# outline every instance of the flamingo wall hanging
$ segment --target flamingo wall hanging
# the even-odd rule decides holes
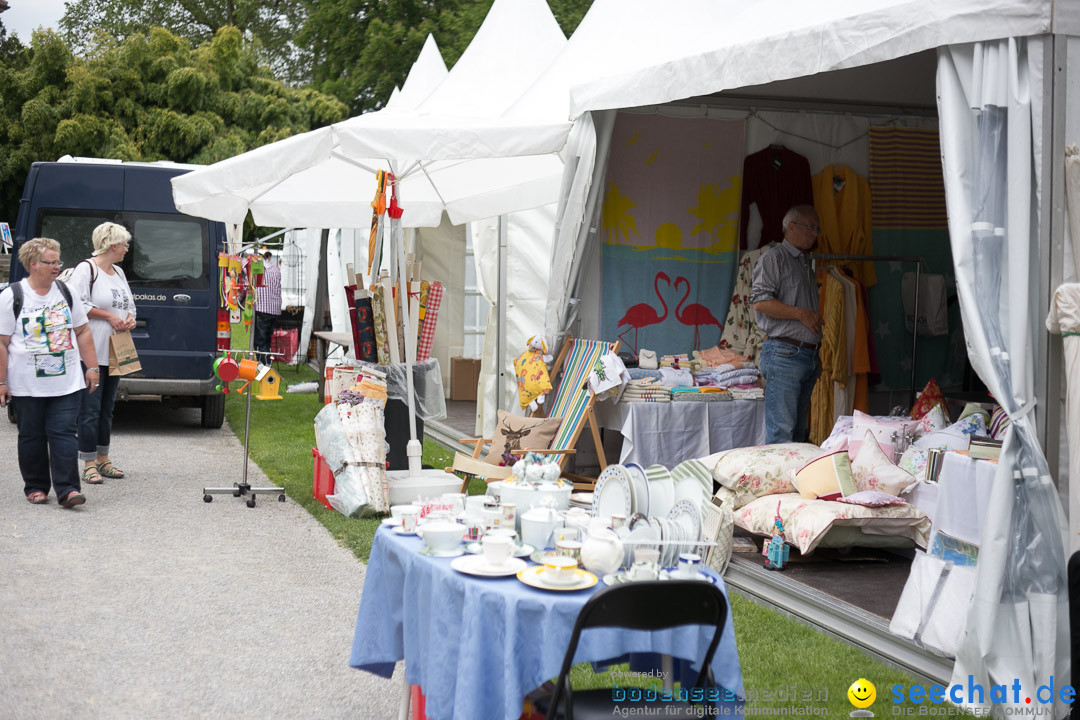
[[[661,270],[654,278],[654,290],[663,309],[663,315],[659,314],[654,307],[646,303],[639,303],[630,307],[618,322],[616,328],[627,326],[618,336],[621,341],[631,346],[635,356],[638,352],[638,331],[643,327],[659,324],[665,320],[668,314],[668,308],[660,291],[660,282],[662,281],[670,286],[671,282],[669,276]],[[631,345],[624,336],[632,329],[634,330],[634,341]]]
[[[701,346],[700,327],[714,325],[722,331],[723,325],[711,312],[707,307],[698,303],[692,303],[684,309],[683,305],[690,295],[691,289],[690,281],[681,276],[675,279],[674,287],[677,291],[681,283],[686,286],[686,291],[681,298],[676,308],[676,319],[684,325],[694,326],[694,349],[698,350]]]

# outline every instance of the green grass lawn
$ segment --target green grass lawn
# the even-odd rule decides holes
[[[877,687],[878,700],[871,709],[880,717],[891,712],[890,687],[895,684],[909,686],[916,682],[912,677],[874,661],[861,652],[788,617],[754,603],[733,593],[731,609],[750,713],[755,709],[761,714],[787,707],[822,708],[817,714],[846,715],[854,709],[847,699],[847,688],[858,678],[867,678]],[[307,510],[360,559],[366,561],[380,518],[347,518],[312,499],[314,430],[312,420],[323,404],[320,396],[284,392],[287,385],[316,379],[315,373],[306,367],[295,368],[278,364],[276,368],[282,377],[282,401],[251,401],[250,457],[273,483],[284,487],[289,497]],[[225,417],[243,442],[246,397],[231,393],[227,397]],[[425,438],[423,462],[434,467],[448,466],[454,453]],[[585,667],[575,668],[575,685],[583,682],[594,687],[610,687],[614,681],[610,673],[595,674]],[[470,493],[483,492],[482,482],[474,481]],[[619,685],[627,685],[627,678],[620,676]],[[795,701],[778,698],[795,696]],[[626,672],[625,666],[613,670]]]

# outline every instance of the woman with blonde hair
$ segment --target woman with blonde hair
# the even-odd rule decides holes
[[[91,484],[101,484],[104,478],[122,478],[125,474],[113,465],[109,457],[113,410],[120,377],[108,375],[110,337],[115,333],[134,329],[136,311],[133,295],[120,265],[130,246],[131,235],[123,226],[107,221],[95,228],[92,234],[93,248],[92,258],[79,262],[69,279],[73,292],[80,297],[86,306],[101,377],[100,393],[83,393],[78,434],[79,457],[85,464],[82,480]]]
[[[21,245],[17,257],[29,276],[0,292],[0,407],[5,407],[12,397],[17,397],[18,457],[26,498],[33,504],[45,504],[51,485],[62,507],[71,508],[84,504],[77,464],[78,448],[76,436],[83,389],[93,394],[99,383],[98,362],[83,303],[56,279],[62,267],[59,242],[46,238],[35,238]],[[87,366],[84,373],[80,365],[80,356]]]

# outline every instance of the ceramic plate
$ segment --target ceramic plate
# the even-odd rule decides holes
[[[516,545],[513,556],[518,558],[532,555],[536,552],[536,548],[531,545],[525,544]],[[470,554],[477,555],[482,554],[482,546],[480,542],[469,542],[464,547],[465,552]]]
[[[683,477],[675,480],[675,489],[674,496],[676,505],[681,501],[689,501],[693,503],[695,507],[700,508],[704,499],[700,483],[695,477]]]
[[[675,504],[668,519],[678,526],[680,533],[680,541],[699,541],[701,537],[701,522],[699,506],[691,501],[683,500]]]
[[[594,493],[590,492],[579,492],[570,494],[570,501],[576,503],[584,505],[591,506],[594,499]]]
[[[596,576],[589,572],[580,568],[576,570],[578,581],[571,584],[553,584],[546,582],[543,578],[544,566],[532,566],[517,572],[517,578],[525,584],[541,589],[560,591],[574,591],[586,589],[594,586],[597,582]]]
[[[525,561],[517,558],[509,558],[507,562],[499,566],[491,566],[483,556],[468,555],[460,557],[452,561],[451,567],[461,573],[482,577],[503,577],[516,574],[527,566]]]
[[[436,552],[425,546],[419,550],[420,554],[436,558],[452,558],[460,556],[464,554],[464,550],[460,546],[452,550],[448,551]]]
[[[416,529],[410,532],[405,530],[405,528],[401,526],[397,526],[392,528],[392,532],[398,535],[409,536],[418,536]]]
[[[675,502],[675,485],[670,473],[666,468],[660,465],[651,465],[645,470],[648,481],[649,506],[650,516],[665,518],[670,512]]]
[[[648,482],[643,468],[638,463],[627,463],[624,467],[626,468],[631,478],[634,504],[634,512],[647,516],[649,513],[649,501]]]
[[[702,572],[698,572],[696,577],[692,578],[685,578],[678,576],[667,570],[661,570],[659,574],[661,580],[682,580],[689,579],[693,580],[706,581],[714,585],[717,585],[717,578]]]
[[[622,515],[628,519],[633,513],[633,502],[631,492],[631,481],[629,473],[623,466],[617,464],[609,466],[601,472],[595,487],[592,509],[592,517],[609,517],[616,514]]]
[[[401,521],[400,518],[388,517],[381,520],[381,525],[401,525]]]

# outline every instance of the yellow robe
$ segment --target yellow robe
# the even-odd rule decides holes
[[[819,354],[822,370],[812,393],[810,408],[809,441],[818,445],[828,437],[834,423],[833,412],[834,382],[845,387],[848,379],[848,369],[844,289],[841,283],[827,272],[819,271],[818,276],[821,287],[819,305],[823,319],[822,338]]]
[[[816,250],[821,253],[840,254],[873,255],[871,208],[870,183],[845,165],[836,164],[828,166],[820,173],[812,177],[815,209],[818,213],[821,230]],[[859,262],[844,264],[852,269],[857,280],[868,288],[876,283],[876,273],[872,262]]]

